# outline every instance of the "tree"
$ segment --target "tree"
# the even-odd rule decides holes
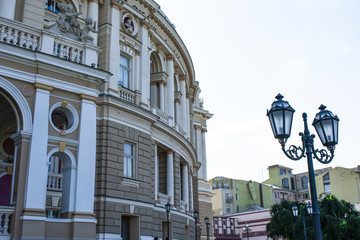
[[[319,207],[322,230],[324,240],[356,240],[360,239],[360,212],[357,211],[352,204],[344,200],[339,200],[333,195],[321,195],[319,202]],[[306,208],[307,204],[304,202],[298,202],[284,201],[279,204],[274,204],[270,211],[272,218],[267,227],[268,236],[273,238],[274,236],[285,238],[289,240],[297,240],[304,239],[303,223],[301,219],[304,216],[306,232],[308,239],[314,239],[314,226],[312,218],[307,213]],[[299,210],[299,214],[297,218],[293,217],[292,208],[293,204],[297,206]]]

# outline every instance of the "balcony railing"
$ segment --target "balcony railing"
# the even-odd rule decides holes
[[[225,199],[226,203],[230,203],[233,202],[233,196],[226,196]]]
[[[14,207],[0,207],[0,239],[3,240],[7,240],[11,238],[11,234],[9,232],[9,221],[10,217],[14,212]]]
[[[168,115],[159,109],[159,108],[152,106],[151,109],[152,107],[152,112],[160,118],[158,119],[166,124],[171,125],[171,123],[173,118]]]
[[[20,22],[14,21],[0,17],[0,42],[2,42],[22,48],[45,53],[51,55],[73,62],[83,64],[94,67],[97,67],[98,55],[100,52],[100,48],[92,44],[80,42],[60,35],[49,30],[41,30],[24,24]]]
[[[18,22],[12,21],[2,18],[0,18],[0,42],[4,42],[9,44],[23,48],[28,49],[35,51],[38,50],[40,39],[41,31],[37,29],[30,27]]]
[[[135,104],[136,102],[136,92],[121,86],[120,84],[119,87],[119,94],[120,98],[124,100]]]
[[[63,174],[49,173],[48,172],[47,189],[47,190],[56,191],[62,191],[63,187]]]

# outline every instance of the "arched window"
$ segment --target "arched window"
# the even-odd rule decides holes
[[[76,188],[70,187],[74,185],[74,176],[75,168],[71,166],[74,165],[73,164],[70,158],[66,153],[60,152],[55,152],[50,156],[48,164],[47,192],[46,195],[46,218],[60,218],[63,213],[67,213],[73,210],[71,206],[73,206],[74,196],[74,192],[71,192]]]
[[[288,178],[284,178],[283,180],[282,178],[282,187],[288,189],[289,189],[289,179]]]
[[[303,176],[301,179],[302,188],[303,190],[307,190],[308,188],[308,177],[307,176]]]
[[[160,88],[160,84],[163,84],[162,80],[162,76],[161,71],[162,73],[162,67],[160,58],[158,54],[153,52],[150,57],[150,76],[151,80],[150,93],[150,100],[151,106],[155,107],[160,108],[160,101],[162,101],[161,97]]]

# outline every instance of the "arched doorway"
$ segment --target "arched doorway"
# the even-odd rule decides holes
[[[11,189],[12,177],[14,161],[14,154],[15,148],[14,141],[10,136],[18,131],[19,125],[19,120],[16,110],[16,108],[13,104],[11,99],[5,92],[0,89],[0,206],[9,206],[11,197]]]

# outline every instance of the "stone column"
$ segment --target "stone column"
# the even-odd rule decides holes
[[[135,89],[136,95],[135,104],[139,104],[141,99],[141,77],[140,64],[141,60],[140,55],[140,51],[136,50],[135,51],[135,70],[134,68],[135,74],[134,80],[135,82]]]
[[[0,3],[0,17],[3,17],[12,20],[14,20],[15,13],[16,1],[17,0],[1,0]]]
[[[165,82],[161,80],[160,82],[159,80],[159,91],[160,95],[159,97],[160,99],[159,98],[160,103],[159,106],[161,111],[165,112],[165,95],[164,86]]]
[[[193,178],[191,173],[190,178],[190,195],[191,207],[191,211],[195,210],[194,209],[194,200],[193,185]]]
[[[76,194],[75,211],[78,212],[93,213],[94,201],[95,168],[96,154],[96,106],[95,102],[97,98],[85,95],[81,95],[82,100],[81,103],[81,111],[79,127],[79,138],[78,155],[77,164],[76,187]]]
[[[187,118],[186,113],[187,115],[186,106],[186,77],[181,77],[180,80],[180,85],[181,97],[181,101],[180,105],[181,111],[180,110],[181,117],[180,115],[181,126],[185,132],[187,129]]]
[[[186,130],[185,130],[187,134],[186,135],[189,140],[190,136],[190,109],[189,105],[190,103],[189,98],[189,94],[187,94],[186,97],[186,114],[187,118],[186,121],[187,119],[186,124]]]
[[[155,144],[155,167],[154,165],[155,171],[155,176],[154,183],[155,187],[154,192],[155,196],[154,197],[156,203],[158,199],[159,179],[159,162],[157,150],[157,141]]]
[[[167,58],[167,71],[168,75],[167,84],[167,94],[168,92],[167,99],[167,114],[173,118],[174,118],[174,76],[174,59],[173,55],[168,55]]]
[[[173,205],[174,205],[174,173],[173,160],[173,156],[174,152],[172,150],[168,150],[167,155],[167,195],[171,197],[170,204]]]
[[[202,147],[202,163],[203,167],[202,165],[203,179],[206,180],[207,180],[207,166],[206,153],[206,149],[205,134],[207,131],[206,129],[202,129],[201,131]]]
[[[189,191],[188,170],[188,165],[182,165],[182,175],[183,173],[182,180],[182,191],[184,195],[183,198],[184,203],[185,201],[186,207],[187,212],[189,209]]]
[[[36,209],[38,210],[45,209],[46,194],[47,176],[47,155],[48,135],[49,113],[49,104],[50,92],[54,88],[43,84],[35,83],[36,92],[34,109],[33,128],[31,140],[27,174],[27,178],[25,192],[25,209]]]
[[[201,164],[201,168],[199,172],[198,173],[198,178],[204,180],[204,176],[203,171],[202,169],[204,168],[203,159],[203,155],[202,157],[203,152],[202,147],[202,143],[201,126],[195,126],[196,138],[196,148],[198,160]]]
[[[180,106],[180,101],[181,100],[177,99],[175,101],[175,108],[176,114],[175,123],[179,124],[180,118],[180,108],[179,110]]]
[[[120,57],[119,33],[120,27],[120,11],[122,7],[121,4],[115,4],[114,1],[111,10],[112,11],[111,18],[111,25],[112,23],[111,29],[110,44],[109,48],[111,49],[110,54],[109,65],[109,69],[112,74],[113,74],[110,78],[109,87],[111,92],[115,94],[117,94],[118,90],[119,79]]]
[[[140,59],[141,77],[140,75],[141,83],[141,96],[140,105],[145,106],[143,107],[149,108],[150,100],[150,63],[149,46],[149,42],[150,42],[148,29],[150,28],[149,23],[145,20],[143,20],[141,24],[140,33],[140,37],[142,45],[141,46]]]
[[[99,1],[97,0],[88,0],[88,12],[87,16],[91,18],[92,18],[93,21],[96,22],[95,28],[98,30],[98,24],[99,6]],[[97,45],[98,35],[97,33],[94,33],[90,31],[89,34],[91,36],[94,38],[94,45]]]

